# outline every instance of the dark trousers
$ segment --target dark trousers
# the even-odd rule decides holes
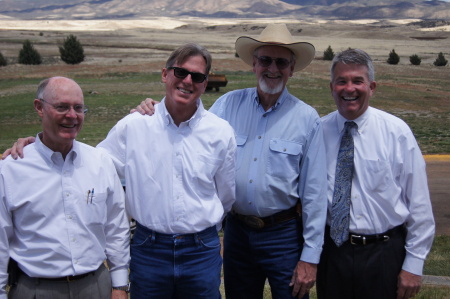
[[[388,241],[372,243],[367,245],[353,245],[348,241],[338,248],[330,237],[329,227],[327,227],[325,234],[325,241],[323,250],[318,268],[317,281],[317,291],[319,299],[373,299],[395,299],[397,296],[397,281],[405,256],[405,231],[401,229],[395,231]]]

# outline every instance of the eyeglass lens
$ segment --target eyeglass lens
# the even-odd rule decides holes
[[[274,60],[278,69],[284,69],[290,65],[290,61],[288,59],[282,58],[274,58],[267,56],[260,56],[258,57],[257,57],[259,64],[263,67],[269,67],[272,63]]]
[[[207,77],[205,74],[195,72],[191,72],[183,68],[177,67],[170,67],[167,69],[173,69],[175,77],[182,79],[186,78],[189,75],[191,75],[192,81],[196,83],[201,83],[205,81]]]
[[[43,99],[38,99],[41,100],[41,101],[50,105],[59,113],[64,114],[69,112],[71,108],[71,106],[70,105],[62,104],[52,104],[48,102]],[[86,105],[78,104],[73,106],[74,111],[78,114],[84,114],[88,111],[88,107]]]

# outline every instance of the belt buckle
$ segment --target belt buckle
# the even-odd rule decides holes
[[[366,238],[365,236],[357,235],[350,235],[350,241],[352,245],[360,245],[360,243],[357,243],[353,240],[362,240],[362,245],[366,245]]]
[[[244,217],[244,220],[245,224],[255,229],[261,229],[264,227],[264,223],[263,220],[258,217],[252,215],[248,215]]]

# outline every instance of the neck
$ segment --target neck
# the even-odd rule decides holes
[[[54,142],[45,138],[45,134],[41,132],[39,136],[43,144],[53,151],[61,153],[62,156],[64,160],[69,152],[70,152],[73,146],[73,140],[70,140],[70,142],[63,143],[59,142]]]
[[[281,94],[282,93],[273,94],[269,94],[262,92],[258,90],[258,96],[260,104],[266,112],[268,110],[275,105]]]
[[[183,122],[188,121],[194,115],[197,110],[197,106],[193,107],[171,107],[170,105],[166,105],[166,108],[168,112],[171,116],[176,126],[178,126]]]

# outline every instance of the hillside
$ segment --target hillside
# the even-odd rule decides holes
[[[251,18],[286,17],[298,19],[304,19],[316,17],[330,19],[346,19],[350,20],[371,18],[372,19],[437,19],[450,20],[450,2],[436,0],[428,1],[412,0],[408,1],[366,0],[240,0],[61,0],[56,3],[50,3],[46,0],[0,0],[0,18],[31,19],[52,19],[56,20],[73,19],[141,19],[152,17],[184,17],[233,18]]]

